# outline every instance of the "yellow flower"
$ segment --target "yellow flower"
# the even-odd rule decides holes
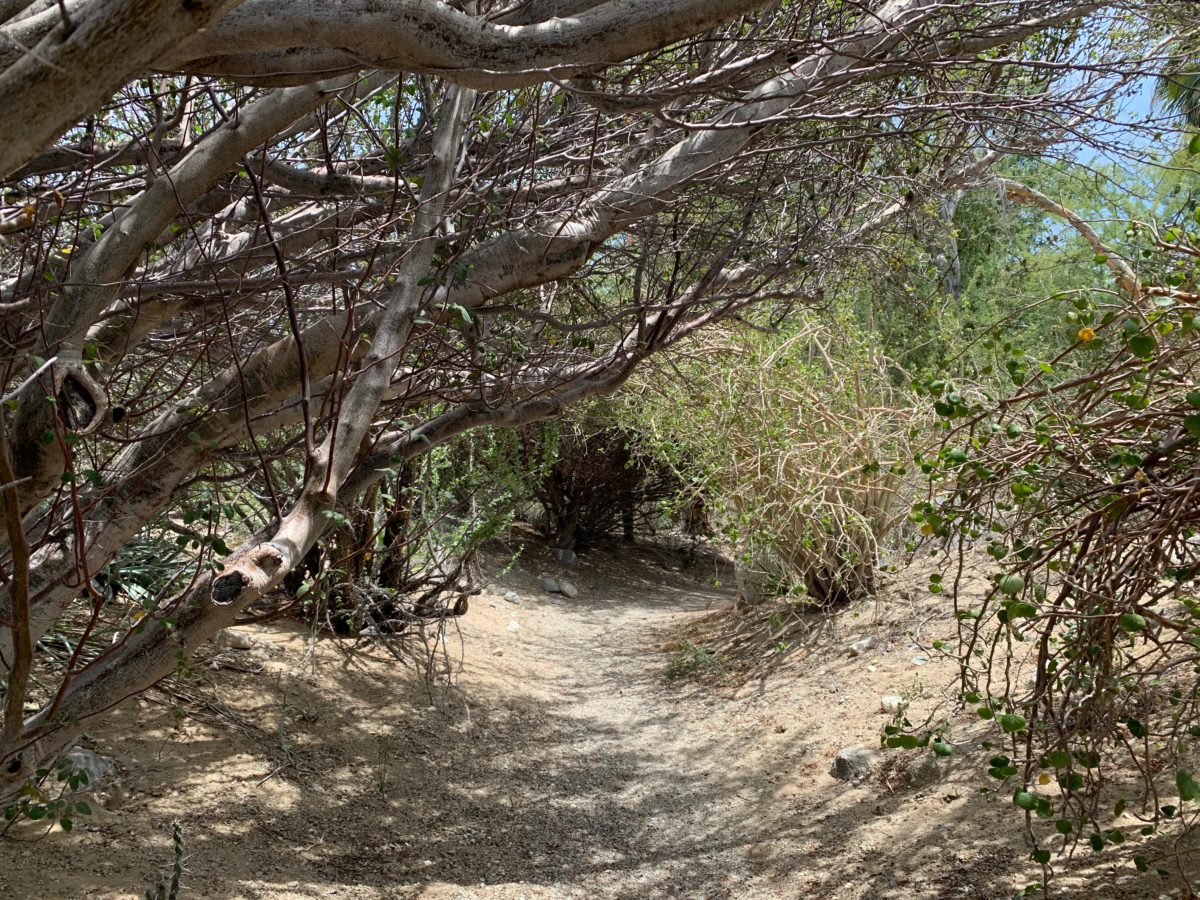
[[[930,523],[924,523],[920,529],[921,533],[925,535],[929,535],[933,533],[934,529]]]
[[[1086,326],[1079,329],[1077,333],[1078,339],[1082,342],[1089,342],[1093,340],[1095,336],[1095,330]]]

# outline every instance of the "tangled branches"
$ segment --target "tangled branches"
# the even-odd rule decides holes
[[[1149,836],[1171,821],[1195,825],[1200,794],[1189,771],[1189,741],[1200,735],[1200,602],[1196,587],[1200,555],[1200,299],[1190,283],[1200,248],[1184,230],[1133,225],[1124,238],[1160,283],[1145,285],[1122,255],[1101,244],[1095,261],[1111,269],[1117,288],[1056,294],[1063,348],[1052,360],[1032,360],[996,333],[987,339],[1016,389],[1004,398],[937,378],[924,384],[945,424],[945,438],[936,457],[921,460],[932,490],[911,514],[925,535],[952,552],[952,580],[934,574],[929,588],[951,593],[958,622],[962,701],[997,726],[1008,749],[988,771],[1003,782],[1017,781],[1013,802],[1028,812],[1035,860],[1048,866],[1051,846],[1061,837],[1063,850],[1085,839],[1095,849],[1124,842],[1136,829]],[[1139,795],[1119,799],[1114,816],[1103,788],[1117,769],[1131,767],[1142,776]],[[984,549],[991,562],[991,586],[982,598],[971,597],[962,579],[968,560]]]

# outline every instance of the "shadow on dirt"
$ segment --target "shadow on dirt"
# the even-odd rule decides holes
[[[262,694],[259,716],[239,729],[204,727],[177,732],[169,715],[122,712],[106,728],[115,735],[137,735],[126,745],[139,764],[129,778],[150,789],[93,827],[87,842],[58,832],[34,846],[33,855],[6,866],[10,896],[73,896],[67,889],[37,893],[37,867],[74,868],[107,858],[85,881],[89,895],[121,896],[148,884],[170,861],[168,818],[146,824],[170,810],[184,824],[189,897],[479,896],[498,883],[510,886],[502,896],[644,898],[835,897],[997,897],[1026,864],[1017,826],[997,830],[996,821],[1019,824],[1003,797],[991,803],[958,801],[978,790],[975,760],[957,761],[931,789],[844,786],[827,777],[829,760],[805,733],[771,731],[770,741],[738,727],[717,701],[674,689],[662,674],[662,653],[633,638],[642,627],[662,626],[666,610],[698,613],[730,600],[727,592],[673,578],[642,561],[621,571],[622,591],[601,594],[592,583],[577,602],[551,611],[545,598],[529,603],[567,623],[531,637],[521,650],[491,661],[502,678],[481,688],[468,677],[432,705],[426,688],[410,676],[396,677],[394,659],[368,655],[347,666],[324,660],[317,679],[301,671],[271,676],[222,672],[219,695]],[[1164,888],[1123,867],[1098,874],[1092,897],[1156,897]],[[894,831],[886,847],[870,832],[874,821],[916,813],[922,825]],[[520,684],[530,658],[556,660],[533,693]]]

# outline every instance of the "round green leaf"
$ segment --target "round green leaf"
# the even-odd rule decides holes
[[[1128,348],[1132,354],[1141,358],[1146,358],[1152,355],[1156,345],[1154,340],[1150,335],[1138,333],[1130,337],[1127,343]]]
[[[1119,622],[1124,631],[1135,632],[1143,631],[1146,626],[1146,621],[1144,617],[1140,615],[1132,613],[1120,615]]]
[[[1035,794],[1031,792],[1023,790],[1017,790],[1013,796],[1013,803],[1020,808],[1029,811],[1035,810],[1037,804],[1037,798]]]
[[[1015,733],[1023,730],[1026,726],[1026,721],[1024,717],[1016,714],[1007,714],[1001,716],[999,720],[1002,728],[1007,733]]]
[[[997,586],[1000,592],[1007,595],[1014,595],[1023,591],[1025,586],[1025,582],[1023,578],[1017,575],[1002,575],[997,581]]]

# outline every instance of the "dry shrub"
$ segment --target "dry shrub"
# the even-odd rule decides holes
[[[634,540],[635,534],[653,532],[661,521],[660,505],[679,494],[680,482],[672,469],[634,447],[631,435],[621,428],[582,414],[557,421],[523,427],[519,432],[531,493],[542,509],[541,530],[555,548],[582,549],[595,540],[620,530],[626,540]]]
[[[675,363],[682,376],[657,397],[642,395],[631,403],[630,418],[640,423],[644,442],[676,464],[709,500],[716,522],[734,547],[739,564],[739,592],[747,603],[782,594],[824,607],[872,594],[884,542],[908,509],[904,481],[915,444],[923,433],[924,414],[889,379],[888,363],[863,344],[817,317],[808,317],[784,334],[745,329],[706,336],[691,347],[691,358]]]

